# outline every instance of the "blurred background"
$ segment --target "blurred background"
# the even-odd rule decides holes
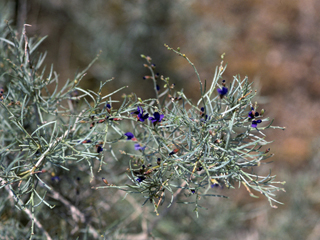
[[[274,125],[285,126],[286,130],[267,130],[268,140],[276,140],[270,147],[274,155],[272,163],[263,167],[259,172],[276,174],[279,181],[286,181],[286,193],[279,193],[276,198],[284,204],[273,210],[263,196],[258,199],[250,198],[245,189],[230,190],[224,189],[218,192],[230,196],[228,200],[215,198],[205,199],[203,205],[209,210],[200,210],[200,216],[197,220],[192,206],[174,204],[167,212],[165,206],[161,209],[164,213],[157,217],[148,206],[141,206],[142,198],[130,196],[123,200],[124,192],[105,190],[95,193],[95,199],[89,198],[85,200],[78,196],[76,200],[64,193],[66,198],[86,212],[87,222],[97,226],[101,234],[109,234],[115,239],[146,239],[146,232],[151,231],[155,239],[320,239],[320,120],[320,0],[272,0],[268,1],[252,0],[175,0],[138,0],[134,1],[114,0],[67,0],[19,0],[13,1],[1,0],[1,12],[21,34],[23,23],[32,24],[27,30],[29,36],[48,36],[41,46],[40,51],[47,51],[46,66],[53,64],[62,81],[74,77],[76,72],[86,67],[102,49],[99,60],[90,69],[82,83],[84,88],[97,88],[101,80],[116,78],[105,91],[109,92],[128,84],[127,93],[134,92],[141,98],[153,97],[152,83],[142,79],[149,72],[144,68],[140,53],[151,56],[158,72],[169,77],[176,85],[177,90],[183,88],[187,96],[195,100],[199,97],[199,86],[192,67],[182,58],[164,48],[164,43],[174,48],[179,47],[197,67],[202,79],[211,82],[216,67],[221,62],[221,54],[225,53],[224,62],[228,64],[224,79],[231,81],[234,75],[240,74],[242,78],[247,75],[261,95],[258,104],[270,118],[275,118]],[[92,194],[90,179],[83,176],[75,182],[78,190]],[[53,212],[56,229],[68,226],[59,212]],[[64,182],[52,184],[59,190]],[[58,235],[68,234],[55,230]],[[69,180],[70,189],[74,186]],[[38,216],[45,222],[49,220]]]

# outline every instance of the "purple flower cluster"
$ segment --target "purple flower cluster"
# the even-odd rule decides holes
[[[143,114],[144,112],[142,108],[143,107],[138,106],[136,111],[135,111],[130,114],[135,114],[137,115],[137,119],[142,122],[144,122],[148,117],[149,116],[147,112],[147,114]],[[161,122],[164,117],[164,115],[157,112],[154,112],[153,115],[153,117],[149,117],[149,119],[152,123],[157,124],[155,123]]]
[[[148,117],[148,113],[146,114],[144,114],[142,107],[138,106],[136,111],[135,111],[130,114],[134,114],[136,115],[138,120],[142,122],[144,122]],[[149,119],[154,125],[159,122],[161,122],[164,117],[164,115],[157,112],[153,112],[153,117],[149,117]],[[124,134],[127,138],[127,140],[137,141],[137,139],[134,135],[134,134],[130,132],[127,132]],[[137,150],[144,151],[146,147],[147,146],[142,146],[138,143],[137,142],[134,146],[136,151]]]
[[[252,120],[251,127],[256,128],[258,124],[262,122],[262,120],[261,119],[255,120],[255,118],[260,116],[260,113],[255,111],[253,107],[251,107],[251,111],[248,114],[249,121],[250,120]]]

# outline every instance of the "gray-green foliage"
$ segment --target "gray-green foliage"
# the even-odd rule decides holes
[[[283,190],[274,184],[280,184],[273,175],[261,176],[255,174],[253,167],[258,166],[266,159],[272,156],[267,150],[264,129],[275,128],[269,120],[252,100],[255,95],[247,78],[241,79],[239,75],[226,82],[222,82],[222,76],[226,67],[222,62],[217,68],[210,86],[202,82],[196,69],[191,61],[177,49],[168,48],[187,60],[194,69],[200,86],[199,100],[194,103],[181,91],[176,91],[169,78],[155,74],[155,67],[150,57],[142,56],[146,61],[145,67],[150,70],[150,75],[145,77],[147,81],[151,80],[155,91],[155,98],[143,100],[133,94],[127,95],[120,101],[112,99],[113,92],[102,97],[102,91],[110,80],[100,82],[100,89],[96,91],[82,89],[79,85],[89,67],[76,75],[73,80],[67,80],[63,86],[59,86],[59,76],[51,67],[47,72],[42,64],[46,54],[37,54],[36,49],[45,38],[33,39],[27,37],[25,29],[19,40],[9,26],[1,25],[0,49],[1,53],[0,84],[3,88],[0,104],[0,170],[1,186],[15,202],[18,211],[23,209],[32,221],[30,234],[34,234],[34,226],[40,228],[47,237],[50,235],[36,218],[37,209],[43,209],[43,203],[51,210],[55,206],[48,201],[47,192],[53,191],[50,181],[53,177],[58,181],[61,176],[81,171],[85,168],[89,170],[90,180],[94,180],[99,173],[105,171],[105,185],[95,187],[99,192],[103,188],[115,188],[128,193],[141,193],[142,204],[151,201],[156,213],[160,212],[162,203],[169,207],[181,192],[185,197],[181,203],[193,204],[196,214],[201,206],[201,197],[209,196],[226,197],[215,193],[214,187],[233,188],[238,185],[243,185],[254,198],[254,191],[264,194],[272,206],[276,201],[273,197],[275,191]],[[122,175],[129,175],[118,182],[108,176],[111,156],[115,162],[121,160]],[[228,88],[228,94],[217,95],[217,89]],[[90,225],[88,231],[95,236],[99,232]],[[164,83],[166,89],[158,91],[157,86],[159,82]],[[262,120],[261,126],[253,127],[253,121]],[[128,140],[126,134],[133,131],[134,138]],[[149,118],[153,116],[159,120],[153,123]],[[247,113],[252,112],[255,117],[249,118]],[[55,197],[65,203],[62,197]],[[60,171],[60,177],[55,173]]]

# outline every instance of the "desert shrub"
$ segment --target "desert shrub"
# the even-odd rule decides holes
[[[265,130],[269,128],[283,128],[272,126],[272,121],[267,116],[267,111],[260,109],[258,103],[251,101],[256,94],[247,77],[234,76],[231,80],[223,80],[223,74],[226,68],[222,60],[215,72],[212,82],[202,81],[196,68],[186,55],[166,45],[167,49],[186,59],[194,69],[199,86],[199,101],[194,101],[186,96],[182,90],[177,91],[170,78],[157,73],[156,66],[151,57],[141,55],[145,62],[143,66],[150,71],[144,76],[145,84],[152,84],[154,89],[154,98],[142,99],[134,94],[124,94],[120,100],[114,99],[112,95],[123,90],[126,86],[103,96],[103,91],[113,79],[101,81],[98,91],[83,89],[80,84],[85,78],[86,72],[98,57],[86,68],[60,86],[59,76],[51,66],[49,70],[42,66],[46,54],[37,53],[36,49],[45,38],[28,38],[25,25],[20,40],[9,25],[1,25],[0,52],[1,57],[0,80],[0,134],[0,172],[4,220],[4,225],[16,225],[17,230],[11,233],[9,228],[1,228],[2,234],[18,238],[28,235],[30,239],[44,236],[49,239],[55,234],[60,235],[85,231],[97,239],[101,233],[96,225],[88,223],[88,217],[74,204],[81,199],[86,205],[86,199],[94,200],[90,192],[80,193],[81,183],[91,187],[93,192],[106,191],[105,188],[114,189],[130,194],[139,194],[142,205],[150,202],[156,214],[162,211],[161,206],[171,206],[173,202],[193,205],[197,216],[203,197],[227,197],[216,193],[216,188],[232,188],[243,185],[252,197],[256,197],[256,192],[265,196],[273,208],[274,202],[279,203],[274,197],[276,191],[283,190],[273,175],[261,176],[254,170],[272,156],[267,145],[271,142],[265,141]],[[55,210],[55,205],[63,205],[71,214],[70,219],[76,227],[62,230],[63,226],[50,226],[51,212]],[[7,208],[9,201],[14,201],[15,209]],[[20,211],[25,211],[27,218],[15,215]],[[26,230],[30,219],[30,231]],[[76,192],[69,192],[72,187]]]

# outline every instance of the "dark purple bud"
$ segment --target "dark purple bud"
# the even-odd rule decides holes
[[[97,148],[97,153],[99,153],[103,151],[103,150],[102,146],[98,145]]]

